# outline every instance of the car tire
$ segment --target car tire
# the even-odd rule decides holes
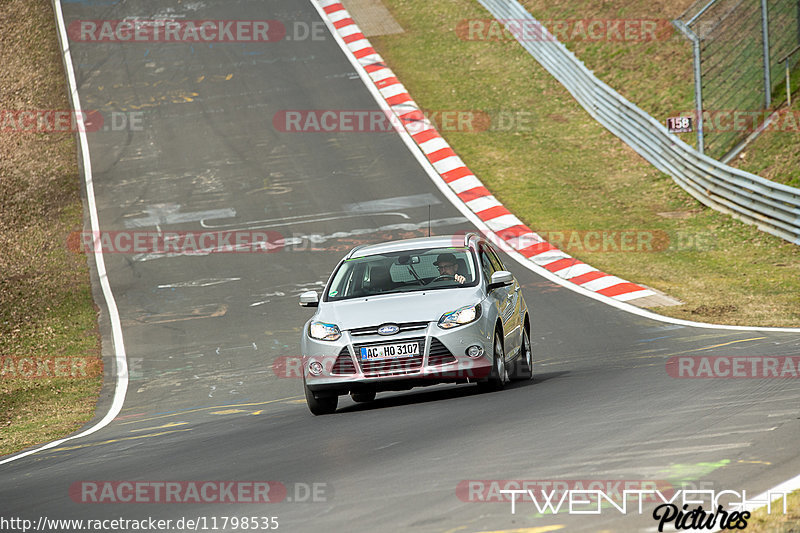
[[[514,380],[529,380],[533,378],[533,358],[529,333],[527,330],[523,329],[522,340],[522,344],[520,348],[520,353],[515,362],[511,379]]]
[[[495,332],[492,364],[492,368],[486,381],[478,383],[479,388],[485,391],[498,391],[504,388],[508,375],[506,367],[505,356],[502,340],[502,337],[499,332]]]
[[[312,414],[316,416],[321,415],[331,414],[336,411],[338,404],[338,395],[317,397],[308,387],[304,382],[305,396],[308,407]]]
[[[351,392],[350,396],[353,401],[357,403],[368,403],[374,401],[376,397],[376,392],[372,391],[370,392]]]

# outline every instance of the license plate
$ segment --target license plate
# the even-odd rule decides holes
[[[372,360],[382,360],[404,358],[411,357],[419,355],[419,342],[413,342],[411,343],[406,343],[364,347],[360,348],[361,361]]]

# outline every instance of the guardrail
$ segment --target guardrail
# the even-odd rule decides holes
[[[658,169],[670,175],[678,185],[703,204],[753,225],[764,231],[800,245],[800,189],[777,183],[747,172],[728,166],[700,153],[668,131],[666,127],[594,76],[577,57],[558,41],[515,0],[478,0],[550,74],[554,76],[594,118]],[[537,39],[526,40],[520,29],[526,24],[537,26]]]

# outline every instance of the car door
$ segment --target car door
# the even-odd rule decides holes
[[[505,296],[508,303],[507,311],[510,316],[508,322],[508,329],[506,332],[507,342],[506,347],[507,355],[512,356],[521,347],[522,337],[522,326],[520,292],[521,288],[518,281],[515,277],[513,284],[505,288],[506,290]],[[508,270],[503,263],[493,246],[487,244],[487,250],[491,260],[499,270]]]
[[[510,287],[498,287],[487,293],[487,298],[496,309],[502,324],[504,336],[504,346],[507,352],[510,347],[514,346],[513,341],[513,334],[510,335],[514,328],[513,323],[513,305],[509,294],[513,292]],[[502,269],[497,261],[492,258],[492,254],[487,244],[483,243],[479,245],[479,259],[481,264],[481,268],[487,285],[490,283],[491,275],[495,272]]]

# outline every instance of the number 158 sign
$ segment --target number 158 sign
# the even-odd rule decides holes
[[[692,117],[671,117],[666,119],[666,124],[668,129],[670,133],[678,133],[691,132],[693,131],[692,124]]]

